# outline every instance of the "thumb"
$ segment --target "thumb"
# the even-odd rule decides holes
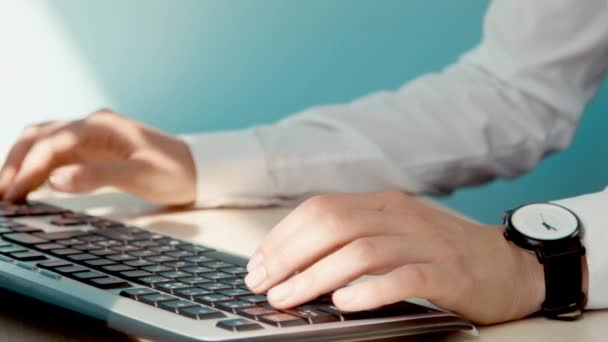
[[[73,164],[60,167],[54,170],[49,177],[50,186],[58,191],[75,193],[88,192],[104,186],[113,186],[121,188],[129,188],[128,180],[133,178],[139,168],[128,161],[120,161],[116,162],[77,164]]]

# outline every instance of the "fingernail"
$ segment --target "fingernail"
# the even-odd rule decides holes
[[[288,281],[275,287],[271,289],[268,293],[268,299],[273,302],[278,303],[282,302],[288,298],[292,296],[293,290],[293,286],[292,281]]]
[[[350,302],[355,298],[355,294],[353,290],[351,289],[346,288],[335,292],[334,295],[334,304],[341,306]]]
[[[52,174],[49,178],[49,182],[54,186],[60,189],[63,189],[69,186],[69,178],[64,174],[60,172],[57,172]]]
[[[4,200],[9,200],[9,201],[14,199],[15,196],[16,198],[17,191],[14,187],[7,192],[5,194],[3,197]]]
[[[264,267],[262,266],[258,266],[250,271],[249,274],[245,277],[245,281],[248,287],[252,289],[256,288],[263,283],[266,278],[266,272]]]
[[[248,263],[247,266],[247,270],[250,271],[262,264],[263,260],[263,256],[261,253],[257,252],[252,256],[252,257]]]

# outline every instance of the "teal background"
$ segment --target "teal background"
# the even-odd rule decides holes
[[[419,75],[441,69],[479,41],[482,20],[488,1],[390,0],[318,0],[296,1],[275,0],[207,1],[183,0],[179,1],[109,0],[92,2],[58,0],[48,3],[109,97],[114,109],[173,133],[238,128],[258,123],[272,122],[289,114],[317,104],[344,102],[378,89],[393,89]],[[587,110],[574,145],[569,150],[549,158],[530,174],[513,181],[500,181],[478,188],[461,190],[440,200],[448,205],[485,222],[498,222],[503,210],[526,202],[549,200],[600,190],[607,181],[608,154],[591,153],[602,146],[604,129],[608,124],[608,89],[604,88]]]

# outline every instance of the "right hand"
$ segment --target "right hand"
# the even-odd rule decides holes
[[[51,122],[27,127],[12,148],[0,172],[0,195],[6,200],[20,200],[47,180],[53,188],[59,191],[75,193],[91,191],[103,186],[113,186],[149,201],[156,203],[170,205],[183,205],[193,203],[196,195],[196,179],[195,168],[190,150],[186,143],[179,139],[107,110],[101,110],[81,120],[64,122]]]

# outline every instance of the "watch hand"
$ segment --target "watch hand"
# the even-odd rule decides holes
[[[552,226],[547,223],[546,222],[542,214],[540,214],[542,221],[542,225],[548,230],[553,230],[557,231],[559,229],[556,229],[556,228]]]

